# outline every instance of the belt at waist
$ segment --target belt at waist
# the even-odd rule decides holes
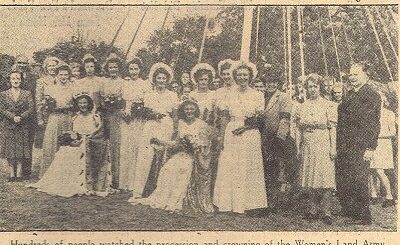
[[[305,132],[312,133],[316,131],[324,131],[330,129],[326,126],[314,126],[316,127],[306,126],[308,127],[303,127],[303,131]]]

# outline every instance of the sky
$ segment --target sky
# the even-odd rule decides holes
[[[0,53],[13,55],[22,54],[31,57],[34,51],[54,46],[57,42],[70,39],[76,32],[79,27],[84,30],[83,35],[86,40],[104,41],[110,43],[118,28],[127,14],[129,14],[114,45],[120,47],[126,50],[139,23],[145,9],[145,7],[137,7],[107,6],[101,7],[75,6],[63,7],[59,6],[47,7],[12,7],[0,6],[0,13]],[[161,28],[166,13],[167,7],[151,6],[148,10],[142,26],[133,45],[128,58],[133,56],[137,50],[145,46],[150,35],[156,30]],[[171,7],[167,20],[166,27],[171,27],[175,19],[186,16],[195,15],[201,15],[209,17],[213,17],[225,7],[210,7],[206,6],[188,7]]]

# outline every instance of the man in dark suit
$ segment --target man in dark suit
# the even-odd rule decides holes
[[[285,174],[290,175],[287,179],[292,179],[291,174],[287,171],[294,169],[291,165],[291,155],[295,155],[295,153],[291,154],[288,150],[292,148],[288,136],[290,124],[290,116],[292,108],[292,104],[289,95],[278,90],[279,83],[281,82],[281,77],[271,71],[261,76],[260,80],[265,84],[265,91],[264,95],[265,99],[264,120],[261,130],[262,140],[262,149],[265,173],[265,177],[267,192],[267,196],[270,204],[269,206],[274,206],[276,200],[275,195],[280,187],[280,173],[285,171]]]
[[[367,83],[368,79],[364,66],[360,64],[353,64],[350,69],[350,84],[352,88],[339,106],[338,111],[337,138],[337,150],[336,175],[338,196],[342,207],[342,215],[353,218],[355,223],[360,224],[371,224],[372,220],[369,205],[369,190],[368,185],[369,173],[369,163],[373,158],[373,152],[377,145],[377,141],[380,130],[380,106],[381,102],[379,94],[372,89]]]
[[[17,55],[13,70],[15,69],[21,72],[23,77],[21,87],[22,89],[30,91],[35,101],[36,82],[36,78],[32,72],[31,72],[29,67],[28,58],[22,55]],[[36,127],[36,115],[32,113],[29,128],[29,144],[33,147],[35,133]],[[23,177],[26,179],[30,178],[32,171],[32,158],[25,160],[22,166]]]

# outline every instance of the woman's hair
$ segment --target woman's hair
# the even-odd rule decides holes
[[[138,65],[139,69],[140,69],[139,76],[140,77],[142,76],[144,67],[143,68],[143,63],[141,59],[137,57],[135,57],[126,64],[126,71],[128,76],[129,74],[129,67],[131,64],[135,64]]]
[[[163,68],[159,68],[154,72],[153,76],[152,81],[154,81],[155,84],[156,82],[156,78],[158,74],[162,74],[161,73],[166,75],[167,77],[167,86],[168,84],[168,80],[169,82],[171,77],[170,73],[165,69]]]
[[[88,76],[87,75],[85,67],[85,64],[89,63],[93,63],[95,67],[95,68],[94,74],[96,75],[100,75],[101,71],[101,67],[100,66],[95,58],[87,58],[83,60],[83,70],[82,77]]]
[[[11,75],[15,73],[20,75],[21,84],[24,83],[24,79],[23,74],[21,71],[17,70],[13,70],[10,72],[9,79],[8,78],[10,84]]]
[[[186,118],[186,116],[184,110],[187,105],[194,105],[196,109],[195,113],[195,117],[198,118],[200,115],[200,109],[198,105],[195,101],[191,100],[184,100],[186,101],[182,102],[178,108],[177,114],[179,119],[185,120]]]
[[[316,84],[320,86],[322,85],[323,81],[323,77],[315,73],[312,73],[310,74],[305,78],[304,85],[306,89],[309,85],[310,84]]]
[[[119,73],[120,75],[122,72],[122,63],[120,59],[116,58],[112,58],[108,60],[107,60],[105,64],[103,69],[106,76],[110,75],[109,74],[109,64],[112,63],[116,63],[118,67]]]
[[[237,66],[234,70],[233,68],[232,74],[233,80],[235,80],[236,82],[237,76],[237,71],[240,69],[247,69],[249,72],[250,77],[249,78],[249,84],[254,78],[253,70],[248,66],[244,64],[243,64],[239,66]]]
[[[80,111],[78,103],[80,100],[84,98],[87,99],[88,103],[88,111],[92,111],[94,107],[94,103],[92,98],[88,95],[86,94],[81,94],[83,95],[79,95],[73,99],[74,105],[74,110],[76,111]]]
[[[208,84],[209,83],[210,85],[213,81],[213,74],[211,70],[205,69],[200,69],[193,74],[195,82],[198,83],[198,80],[201,76],[206,75],[208,76],[209,80]]]
[[[72,74],[71,69],[69,65],[65,64],[63,64],[58,66],[55,69],[55,74],[58,75],[60,71],[68,71],[70,77]]]
[[[222,76],[222,72],[226,70],[229,70],[231,68],[232,64],[227,62],[222,64],[221,65],[219,71],[219,76]]]

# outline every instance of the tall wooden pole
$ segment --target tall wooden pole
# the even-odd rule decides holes
[[[318,19],[319,25],[320,40],[321,44],[323,57],[325,71],[325,75],[328,76],[329,74],[327,61],[325,45],[324,40],[322,28],[321,13],[321,9],[320,7],[316,7],[318,8],[318,13],[319,21]]]
[[[289,85],[288,80],[287,63],[287,31],[286,24],[287,26],[286,19],[286,8],[284,7],[282,7],[282,11],[283,29],[283,38],[284,56],[284,69],[285,83],[288,88],[287,89],[288,93],[289,91]]]
[[[125,55],[124,60],[126,60],[129,54],[131,48],[136,38],[142,24],[147,12],[149,8],[150,7],[146,7],[146,8],[143,14],[138,26],[130,43],[128,47],[127,51]]]
[[[337,44],[336,40],[336,36],[332,20],[329,7],[328,6],[328,10],[329,22],[331,27],[333,39],[334,46],[335,52],[337,63],[338,68],[339,72],[339,79],[341,83],[343,83],[342,79],[341,70],[340,60],[339,58]]]
[[[130,10],[128,10],[126,15],[116,32],[110,44],[110,47],[108,51],[107,50],[107,55],[105,57],[107,58],[110,54],[117,38],[129,14]]]
[[[378,19],[381,24],[382,27],[386,37],[392,50],[397,61],[398,61],[398,57],[397,55],[396,48],[394,46],[390,36],[389,33],[388,29],[379,11],[379,9],[376,9]]]
[[[292,52],[291,33],[291,6],[287,6],[286,9],[287,36],[288,60],[288,81],[290,90],[289,91],[290,98],[292,98],[292,84],[293,86],[292,79]]]
[[[205,27],[204,30],[203,34],[202,41],[199,53],[198,62],[199,63],[201,63],[201,60],[203,55],[205,43],[208,29],[209,22],[209,18],[206,17]]]
[[[259,39],[259,35],[260,19],[260,13],[261,11],[259,6],[257,6],[257,18],[256,22],[257,21],[256,32],[256,36],[255,53],[255,57],[257,61],[258,59],[258,53]]]
[[[394,77],[393,79],[392,73],[390,69],[390,67],[388,63],[387,58],[386,56],[381,42],[377,31],[376,28],[373,17],[368,7],[365,7],[368,19],[369,22],[372,27],[376,39],[382,55],[383,57],[384,63],[387,69],[392,82],[394,82]]]
[[[302,9],[301,5],[296,7],[297,11],[297,18],[298,30],[299,38],[300,56],[301,75],[303,77],[305,76],[304,51],[303,33],[302,16],[301,11],[302,13]]]
[[[243,26],[242,39],[241,52],[240,59],[246,62],[248,62],[250,57],[251,35],[252,29],[253,9],[255,9],[251,6],[245,6],[244,9],[244,17]]]
[[[167,19],[169,15],[170,9],[171,8],[170,5],[167,9],[166,14],[163,21],[162,26],[161,30],[162,29],[164,29],[167,21]]]

